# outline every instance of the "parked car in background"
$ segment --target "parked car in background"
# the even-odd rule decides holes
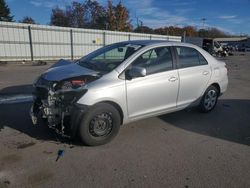
[[[110,45],[97,50],[82,58],[74,63],[62,60],[50,68],[35,81],[34,103],[31,110],[31,116],[34,124],[41,122],[45,122],[50,127],[56,129],[59,133],[72,137],[79,136],[84,143],[91,146],[104,144],[112,140],[119,131],[120,125],[141,119],[168,113],[197,105],[202,112],[210,112],[216,105],[218,97],[226,91],[228,83],[227,71],[225,63],[217,60],[204,50],[195,45],[183,43],[152,40],[143,40],[141,41],[132,41],[122,42]]]
[[[211,38],[192,37],[186,37],[185,40],[185,42],[196,45],[202,48],[209,53],[214,56],[218,56],[219,57],[223,56],[227,56],[228,54],[226,50],[224,50],[221,44],[215,40]]]

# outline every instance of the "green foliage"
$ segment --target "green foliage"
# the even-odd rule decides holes
[[[65,11],[59,8],[59,7],[55,7],[57,8],[52,9],[51,19],[50,24],[53,25],[57,26],[72,27],[71,21],[71,17],[70,16],[72,15],[68,15],[68,10]]]
[[[191,37],[199,37],[210,38],[223,37],[227,37],[230,35],[216,28],[198,29],[192,26],[180,27],[168,26],[170,27],[159,28],[155,29],[154,32],[155,34],[170,35],[175,35],[182,36],[186,31],[186,36]]]
[[[50,24],[52,25],[68,27],[84,28],[103,29],[107,29],[121,31],[132,31],[132,26],[129,19],[129,12],[125,6],[120,2],[115,6],[113,6],[112,1],[108,1],[108,5],[107,9],[102,6],[96,1],[91,0],[87,0],[82,3],[76,2],[72,2],[70,6],[66,7],[65,9],[61,9],[57,7],[52,10],[51,19]]]
[[[213,38],[220,37],[226,37],[230,35],[216,28],[209,28],[207,29],[200,29],[198,32],[199,37]]]
[[[125,6],[121,3],[121,1],[116,5],[118,6],[114,7],[115,24],[116,28],[115,30],[120,31],[130,31],[132,30],[132,26],[130,22],[132,22],[129,19],[129,12]]]
[[[151,28],[147,26],[140,26],[136,28],[135,27],[134,32],[139,33],[146,33],[153,34],[154,32],[155,31]]]
[[[115,7],[113,5],[111,0],[108,1],[108,6],[106,11],[107,21],[107,29],[112,30],[116,30],[116,25],[115,10],[114,12]]]
[[[112,0],[108,0],[108,4],[107,7],[103,7],[98,1],[86,0],[81,3],[73,1],[70,6],[61,9],[57,7],[52,9],[51,20],[51,25],[70,27],[82,28],[105,29],[117,31],[132,31],[132,26],[128,9],[123,4],[121,1],[115,5],[113,4]],[[187,37],[202,37],[211,38],[220,37],[224,37],[228,36],[228,34],[216,28],[198,29],[192,26],[181,27],[173,26],[163,27],[154,29],[143,25],[141,25],[133,30],[134,32],[143,33],[157,34],[166,35],[175,35],[182,36],[185,31]]]
[[[32,24],[36,24],[36,23],[33,18],[27,16],[25,17],[21,20],[18,22],[23,23]]]
[[[70,6],[66,7],[65,9],[61,9],[57,7],[53,9],[52,10],[51,19],[50,24],[52,25],[68,27],[85,28],[90,28],[101,29],[105,28],[106,20],[106,12],[105,8],[100,5],[97,1],[87,0],[86,1],[82,3],[76,2],[72,2]]]
[[[83,6],[84,6],[85,13],[84,17],[85,19],[86,25],[88,28],[101,29],[105,28],[106,20],[106,11],[104,7],[100,5],[97,1],[90,0],[86,0]]]
[[[8,6],[5,1],[6,0],[0,0],[0,21],[4,21],[11,22],[13,21],[13,16],[11,16],[10,10]]]

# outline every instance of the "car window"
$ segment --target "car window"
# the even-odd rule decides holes
[[[93,58],[93,60],[97,60],[95,61],[99,60],[101,61],[105,60],[106,62],[108,61],[112,62],[113,61],[120,61],[124,59],[125,55],[126,52],[128,47],[121,47],[113,49]]]
[[[144,53],[135,60],[132,64],[132,66],[138,66],[146,68],[147,75],[162,72],[169,70],[170,70],[173,68],[173,64],[171,52],[169,47],[161,47],[153,49],[152,49]]]
[[[201,65],[207,65],[208,63],[206,59],[204,58],[202,54],[198,52],[199,56],[199,60]]]
[[[176,47],[177,53],[179,60],[179,67],[182,68],[191,67],[193,66],[204,65],[208,64],[206,60],[202,55],[202,54],[195,49],[194,48],[186,47]]]
[[[179,64],[181,68],[190,67],[199,65],[199,59],[197,51],[192,48],[184,47],[177,47],[176,50],[177,48],[177,52],[179,59]]]
[[[200,65],[204,65],[208,64],[206,60],[201,53],[196,50],[196,49],[188,47],[176,47],[177,54],[179,59],[179,67],[182,68],[191,67]]]
[[[186,47],[176,47],[178,58],[179,56],[179,67],[182,68],[191,67],[200,65],[204,65],[208,64],[206,60],[201,54],[201,53],[196,50],[197,49]]]
[[[137,51],[142,47],[142,45],[138,45],[127,43],[116,43],[118,44],[113,44],[102,48],[93,52],[86,56],[80,59],[77,63],[81,66],[94,70],[95,70],[103,74],[107,73],[111,71],[118,66],[125,60]]]

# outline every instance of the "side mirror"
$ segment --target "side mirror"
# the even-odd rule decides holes
[[[145,77],[146,75],[146,69],[142,67],[135,66],[131,68],[132,69],[127,70],[125,74],[126,74],[126,78],[129,80],[133,79],[134,78],[141,77]]]
[[[122,48],[118,48],[118,52],[123,52],[125,50]]]

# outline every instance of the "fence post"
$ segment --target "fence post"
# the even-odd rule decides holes
[[[182,42],[186,42],[186,31],[184,31],[182,39]]]
[[[106,34],[107,33],[103,32],[103,47],[107,46],[106,45]],[[106,53],[104,53],[104,59],[106,59]]]
[[[30,47],[31,61],[33,61],[34,60],[33,51],[32,36],[31,31],[31,26],[28,26],[29,40]]]
[[[150,40],[152,40],[152,35],[150,35]]]
[[[103,45],[105,48],[106,44],[106,34],[107,33],[103,32]]]
[[[73,41],[73,31],[74,30],[70,29],[70,39],[71,53],[71,60],[75,59],[74,58],[74,54]]]
[[[128,39],[130,42],[131,38],[131,34],[128,34]]]

